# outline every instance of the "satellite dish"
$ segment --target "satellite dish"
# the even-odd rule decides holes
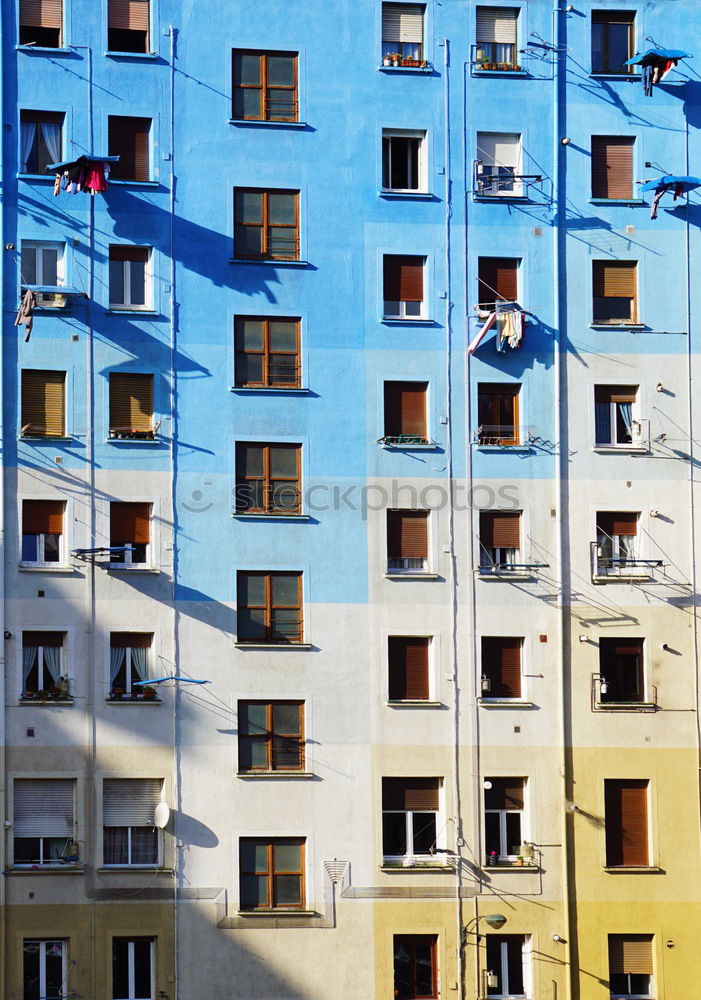
[[[168,824],[170,816],[170,809],[168,805],[164,800],[156,806],[154,813],[154,825],[160,829],[164,829]]]

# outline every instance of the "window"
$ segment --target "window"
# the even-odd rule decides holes
[[[518,197],[523,196],[521,135],[477,132],[477,193],[482,196],[495,196]]]
[[[423,43],[425,6],[421,4],[412,4],[392,3],[384,2],[382,6],[382,57],[396,53],[403,59],[418,62],[423,61]]]
[[[496,302],[501,301],[515,303],[518,299],[518,272],[520,260],[515,258],[478,257],[478,309],[490,312],[494,311]]]
[[[424,317],[424,274],[426,258],[418,256],[385,255],[383,259],[383,286],[384,314],[385,318],[418,319]]]
[[[385,442],[395,444],[428,444],[427,432],[426,403],[428,382],[384,382],[384,426]]]
[[[62,154],[62,131],[64,119],[64,113],[23,110],[20,113],[20,173],[46,175],[46,169],[49,164],[60,162]]]
[[[432,855],[436,846],[438,831],[437,824],[441,778],[406,778],[384,777],[382,781],[383,837],[383,855],[385,859],[396,858],[409,859],[418,856]]]
[[[60,1000],[69,993],[66,983],[67,975],[67,940],[47,940],[24,939],[23,944],[23,1000]]]
[[[62,371],[46,371],[23,369],[21,379],[21,435],[29,437],[63,437],[65,433],[65,385],[66,373]]]
[[[59,690],[62,674],[62,650],[64,639],[64,632],[34,631],[24,631],[23,635],[22,654],[22,697],[50,692],[54,693]]]
[[[504,446],[520,444],[519,413],[519,395],[520,385],[492,383],[479,383],[478,388],[478,443],[481,445]]]
[[[297,53],[242,50],[233,50],[233,119],[292,122],[298,121]]]
[[[110,502],[110,564],[118,568],[141,567],[150,564],[150,534],[151,504],[143,502]]]
[[[406,510],[387,510],[387,533],[388,573],[402,572],[425,572],[428,567],[428,511]]]
[[[116,52],[124,52],[147,53],[149,49],[149,31],[150,9],[149,0],[108,0],[108,50]]]
[[[633,11],[594,10],[592,14],[592,73],[625,74],[631,72],[631,67],[625,66],[625,62],[634,55],[634,39],[635,15]]]
[[[42,47],[59,48],[62,44],[62,0],[20,0],[20,28],[19,41],[21,45],[29,45]]]
[[[605,786],[606,865],[612,867],[649,866],[648,822],[648,804],[649,784],[647,780],[607,780]]]
[[[595,390],[595,445],[626,448],[634,445],[640,440],[640,422],[634,418],[637,407],[638,386],[596,385]]]
[[[110,372],[109,377],[109,437],[115,439],[153,439],[155,432],[153,421],[153,375],[128,372]]]
[[[437,939],[437,935],[393,935],[394,992],[395,1000],[418,1000],[418,998],[438,998]]]
[[[615,638],[600,638],[599,643],[599,663],[600,683],[599,694],[601,703],[641,703],[645,700],[643,660],[644,640],[641,638],[621,639]]]
[[[288,514],[300,512],[301,496],[300,482],[301,474],[301,445],[244,443],[238,442],[236,446],[236,513]]]
[[[521,845],[523,841],[523,824],[525,779],[521,777],[490,777],[485,780],[485,847],[487,859],[496,862],[509,862],[515,860],[521,853]]]
[[[430,695],[429,659],[430,637],[418,637],[390,636],[388,641],[389,663],[389,701],[421,701],[428,700]]]
[[[518,699],[522,697],[521,668],[523,638],[483,637],[481,645],[481,658],[482,668],[481,687],[483,699]]]
[[[65,505],[63,501],[41,500],[26,500],[22,500],[22,545],[21,560],[23,564],[40,565],[56,565],[63,562],[62,544],[64,511]]]
[[[405,192],[427,191],[425,153],[426,133],[395,129],[382,129],[382,186],[384,191]]]
[[[301,838],[256,838],[240,838],[240,906],[242,910],[275,909],[303,909],[305,904],[304,867],[305,839]]]
[[[593,323],[612,324],[620,324],[637,323],[637,263],[628,261],[593,261]]]
[[[639,514],[631,512],[598,512],[596,516],[597,556],[596,575],[626,575],[640,569],[638,557],[638,526]]]
[[[301,642],[303,637],[302,600],[302,574],[293,572],[237,572],[237,634],[239,642],[250,643],[284,644]]]
[[[103,865],[108,866],[146,866],[153,867],[159,865],[160,842],[159,831],[154,824],[155,809],[161,799],[162,779],[139,779],[105,779],[103,783]]]
[[[138,937],[132,938],[118,937],[112,939],[112,1000],[155,1000],[155,962],[154,953],[155,939],[146,937]]]
[[[74,781],[70,779],[14,779],[14,865],[49,866],[65,863],[67,856],[75,854],[74,833]]]
[[[234,256],[241,259],[298,260],[300,256],[299,227],[299,192],[291,190],[268,190],[249,188],[235,188],[234,193]]]
[[[488,987],[487,993],[488,997],[526,997],[525,979],[526,980],[525,956],[527,941],[524,935],[491,935],[486,936],[487,968],[491,976],[496,976],[497,985]]]
[[[151,247],[122,246],[111,245],[109,249],[109,308],[124,309],[148,309],[152,308],[151,295],[151,278],[150,269]]]
[[[300,320],[294,318],[235,317],[236,386],[248,388],[285,388],[292,389],[300,387]]]
[[[113,632],[110,638],[110,690],[111,696],[127,694],[136,699],[144,697],[144,685],[137,683],[148,680],[150,652],[153,636],[149,633]]]
[[[297,701],[238,701],[238,729],[239,772],[302,771],[305,764],[303,723],[304,703]]]
[[[633,197],[633,159],[634,137],[592,136],[591,145],[592,171],[592,197],[603,199],[629,199]]]
[[[521,514],[517,512],[489,511],[481,511],[479,526],[480,560],[480,569],[482,573],[508,571],[518,567],[520,559],[520,530]]]
[[[151,127],[151,119],[122,116],[108,116],[108,143],[109,155],[118,155],[120,158],[118,162],[112,164],[110,175],[112,180],[139,181],[148,181],[150,175],[149,152],[149,135]]]
[[[65,285],[65,273],[64,269],[65,247],[64,243],[51,243],[28,241],[21,242],[21,284],[23,289],[27,286],[36,286],[57,289]],[[38,306],[45,308],[59,308],[65,306],[65,298],[58,292],[38,292],[36,296]]]
[[[476,10],[476,62],[483,68],[499,70],[512,70],[517,67],[518,60],[516,56],[518,12],[517,8],[478,6]]]
[[[612,1000],[627,1000],[627,998],[650,998],[654,995],[653,972],[653,935],[616,935],[608,935],[609,967],[610,989]]]

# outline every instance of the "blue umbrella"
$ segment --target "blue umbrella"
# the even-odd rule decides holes
[[[689,57],[689,53],[679,50],[659,48],[653,48],[640,55],[637,55],[623,64],[630,65],[644,64],[646,60],[653,59],[658,59],[663,61],[672,60],[676,60]]]
[[[681,193],[685,193],[698,187],[701,186],[701,178],[690,176],[665,175],[653,180],[648,181],[641,185],[640,191],[647,191],[656,190],[661,187],[668,188],[681,188]]]

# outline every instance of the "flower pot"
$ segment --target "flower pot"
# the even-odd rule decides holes
[[[387,66],[391,65],[391,61],[388,57],[384,57],[383,60],[383,65],[386,66]]]

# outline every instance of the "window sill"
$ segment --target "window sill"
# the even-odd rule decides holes
[[[384,573],[384,578],[390,580],[437,580],[441,578],[438,573],[419,571],[414,572],[410,571],[388,571]]]
[[[477,450],[481,452],[494,452],[498,453],[503,452],[524,453],[528,453],[533,450],[533,446],[529,444],[513,444],[493,445],[477,444]]]
[[[18,434],[17,441],[32,443],[43,443],[45,442],[51,444],[65,442],[70,442],[74,440],[73,435],[64,435],[60,436],[44,435]]]
[[[63,565],[44,564],[46,565],[27,564],[21,563],[18,567],[19,572],[41,573],[64,574],[72,574],[76,571],[75,567]]]
[[[516,698],[489,698],[479,697],[477,700],[480,705],[485,708],[532,708],[536,707],[534,702]]]
[[[437,873],[448,873],[452,874],[454,870],[452,864],[433,861],[412,860],[410,863],[404,863],[401,859],[395,863],[385,860],[380,866],[380,870],[384,873],[409,873],[414,874],[418,872]]]
[[[525,70],[491,70],[481,69],[478,67],[473,67],[474,76],[499,77],[514,77],[523,78],[531,75]]]
[[[391,200],[394,199],[403,200],[407,199],[412,200],[433,200],[437,197],[431,192],[425,191],[382,189],[378,193],[379,197]]]
[[[592,582],[596,584],[624,583],[639,582],[647,582],[655,578],[651,573],[628,574],[622,573],[618,573],[614,575],[598,575],[596,574],[592,576]]]
[[[426,699],[402,699],[400,700],[387,700],[385,703],[386,706],[394,708],[431,708],[444,707],[441,701]]]
[[[108,58],[121,59],[132,59],[152,61],[157,60],[159,56],[157,52],[129,52],[117,50],[104,50],[103,55]]]
[[[287,387],[283,386],[277,387],[272,386],[268,387],[264,386],[230,386],[230,391],[234,393],[241,393],[248,394],[252,393],[263,394],[289,394],[287,393],[306,395],[310,395],[310,388],[298,386],[296,387]]]
[[[380,72],[391,73],[397,73],[397,72],[430,74],[434,72],[433,66],[429,65],[423,66],[389,66],[381,65],[377,67]]]
[[[395,442],[380,441],[384,450],[395,451],[434,450],[438,450],[438,444],[432,441],[423,443]]]
[[[508,193],[497,195],[493,195],[472,191],[474,201],[485,203],[492,202],[499,203],[508,202],[527,203],[531,201],[529,195],[519,195]]]
[[[641,323],[625,322],[600,322],[592,321],[589,325],[590,328],[595,329],[607,330],[612,329],[645,329],[645,324]]]
[[[15,47],[16,50],[21,52],[32,53],[36,52],[44,54],[47,53],[52,55],[67,56],[71,56],[75,55],[72,49],[64,46],[57,47],[30,45],[23,45],[17,44]]]
[[[501,582],[518,581],[522,581],[534,579],[535,573],[518,571],[518,572],[499,571],[495,572],[485,572],[479,568],[475,571],[479,579],[485,581],[497,581]]]
[[[111,176],[108,182],[108,186],[136,186],[150,188],[156,188],[160,187],[160,181],[151,179],[146,180],[130,179],[112,179]]]
[[[229,118],[229,124],[238,127],[263,127],[282,128],[305,129],[309,128],[308,123],[301,121],[275,121],[259,119],[243,119]]]
[[[285,770],[279,770],[281,771],[237,772],[237,777],[245,780],[254,779],[262,779],[266,780],[282,778],[286,780],[291,779],[314,779],[316,776],[313,772]]]
[[[17,179],[27,181],[41,181],[53,184],[55,181],[55,174],[40,174],[24,173],[18,172],[16,175]]]
[[[154,864],[155,865],[118,865],[112,866],[108,865],[104,865],[96,869],[98,874],[130,874],[145,873],[171,875],[173,874],[173,868],[165,867]]]
[[[490,865],[484,864],[481,866],[483,871],[493,871],[502,873],[507,872],[522,872],[526,871],[535,872],[539,871],[539,865],[533,861],[526,862],[524,859],[524,863],[520,865],[515,862],[508,863],[500,862],[494,865]]]
[[[109,698],[105,698],[105,703],[114,706],[125,706],[160,705],[163,703],[161,699],[157,698],[139,698],[135,699],[127,698]]]
[[[646,454],[650,452],[649,446],[641,445],[642,446],[626,445],[622,446],[606,445],[594,445],[591,450],[596,453],[607,454]]]
[[[631,197],[627,199],[599,198],[590,198],[590,204],[601,205],[607,205],[628,207],[641,206],[645,206],[648,204],[643,199]]]
[[[108,315],[121,315],[125,314],[132,315],[137,315],[156,316],[160,315],[160,311],[149,308],[144,308],[124,306],[110,306],[104,311]]]
[[[621,712],[625,711],[630,712],[655,712],[657,708],[656,703],[644,702],[596,702],[596,709],[603,712]]]
[[[592,78],[597,79],[629,80],[632,82],[640,82],[640,73],[620,72],[611,71],[601,72],[592,72],[588,75]]]
[[[40,874],[45,875],[80,875],[85,873],[85,869],[80,865],[68,864],[62,865],[47,865],[25,866],[9,866],[7,873],[11,875],[18,875],[23,876]]]
[[[407,317],[389,316],[383,315],[381,318],[381,323],[389,325],[428,326],[434,325],[435,321],[433,319],[421,317]]]
[[[632,875],[647,874],[665,874],[664,870],[658,866],[652,865],[647,866],[604,866],[603,871],[609,874],[628,874]]]
[[[111,572],[135,574],[158,575],[160,574],[160,570],[152,567],[128,566],[124,566],[120,564],[113,564],[109,563],[106,568]]]
[[[287,909],[272,908],[268,909],[244,910],[237,910],[237,916],[246,918],[250,917],[254,918],[259,917],[301,917],[314,917],[318,916],[316,911],[305,909]]]
[[[272,643],[244,642],[236,641],[233,646],[240,649],[265,650],[283,650],[287,651],[294,650],[311,650],[313,647],[311,643],[298,642],[296,643]]]
[[[32,707],[41,706],[47,706],[51,707],[58,706],[71,706],[75,704],[73,697],[68,697],[62,698],[35,698],[21,697],[18,703],[21,706],[28,706]]]
[[[262,258],[229,258],[229,264],[276,266],[304,268],[308,268],[311,264],[306,260]]]
[[[104,443],[112,445],[129,446],[135,446],[140,447],[144,446],[151,447],[159,447],[164,443],[161,439],[153,438],[141,438],[119,437],[109,437],[104,439]]]
[[[235,520],[263,521],[267,522],[272,521],[298,521],[307,522],[311,520],[311,516],[306,514],[282,513],[243,513],[233,512],[231,516]]]

